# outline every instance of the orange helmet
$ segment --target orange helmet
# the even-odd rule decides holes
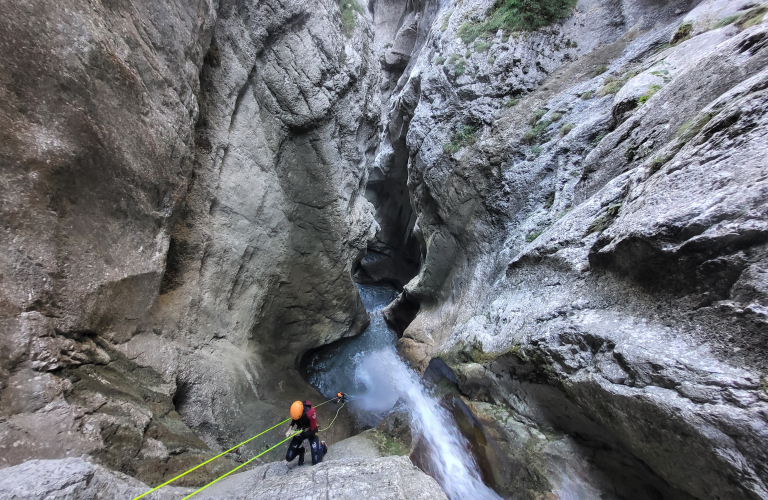
[[[299,401],[295,401],[290,408],[290,415],[293,420],[298,420],[302,416],[304,409],[304,405]]]

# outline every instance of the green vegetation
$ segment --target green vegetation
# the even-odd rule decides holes
[[[477,52],[484,52],[490,49],[491,45],[491,44],[485,41],[481,40],[477,41],[474,45],[474,50]]]
[[[573,123],[569,123],[562,125],[559,130],[559,132],[561,136],[562,137],[566,136],[575,126]]]
[[[715,113],[705,113],[687,121],[682,124],[677,133],[678,138],[683,142],[687,142],[699,133],[703,128],[715,115]]]
[[[457,31],[457,36],[462,39],[465,44],[469,44],[473,42],[480,36],[483,34],[482,24],[478,23],[470,22],[466,22],[461,25]]]
[[[466,61],[462,55],[456,54],[452,54],[448,59],[447,63],[453,66],[455,73],[457,77],[461,76],[466,70]]]
[[[661,89],[661,85],[653,84],[647,92],[638,98],[638,105],[641,106],[645,104],[651,97]]]
[[[436,56],[433,60],[433,65],[442,65],[446,60],[446,58],[442,56]]]
[[[608,228],[613,222],[617,216],[621,207],[621,203],[609,205],[603,214],[590,224],[587,231],[587,235],[596,232],[601,232]]]
[[[531,153],[533,154],[534,158],[536,158],[540,155],[543,150],[543,148],[542,147],[538,145],[535,145],[531,147]]]
[[[443,145],[443,153],[452,154],[457,152],[464,147],[475,143],[477,139],[476,134],[476,128],[472,125],[463,125],[459,124],[456,129],[450,140],[450,142]]]
[[[347,60],[347,56],[345,51],[342,50],[339,54],[338,57],[338,62],[340,66],[342,66],[346,65]]]
[[[545,108],[541,108],[534,112],[534,113],[529,119],[528,124],[532,126],[536,124],[548,111],[549,110]]]
[[[537,230],[531,232],[527,234],[526,238],[526,242],[532,242],[538,238],[543,232],[543,230]]]
[[[445,14],[442,20],[441,28],[440,28],[442,32],[443,32],[447,31],[451,17],[454,11],[450,11],[446,14]]]
[[[384,456],[399,456],[408,455],[410,450],[399,440],[392,437],[377,430],[374,434],[374,438],[383,457]]]
[[[357,22],[357,14],[364,14],[364,10],[357,0],[337,0],[341,12],[342,30],[346,37],[351,37],[354,32]]]
[[[669,48],[672,45],[669,43],[665,43],[661,45],[654,51],[654,54],[657,54]]]
[[[555,199],[555,194],[556,193],[552,192],[547,197],[545,201],[544,206],[545,209],[549,209],[553,206]]]
[[[670,160],[667,156],[662,155],[660,156],[656,156],[648,165],[652,173],[654,173],[661,169],[662,166]]]
[[[609,134],[606,132],[601,132],[594,138],[592,140],[589,145],[593,148],[597,147],[604,137],[605,137]]]
[[[761,376],[760,381],[762,390],[768,395],[768,382],[765,378]]]
[[[661,69],[663,70],[659,70],[651,72],[651,74],[660,78],[662,78],[664,84],[669,83],[672,79],[671,75],[670,77],[669,75],[669,71],[665,70]]]
[[[539,122],[524,133],[520,141],[527,144],[534,144],[544,142],[544,137],[543,133],[552,123],[548,120],[544,120]]]
[[[743,30],[761,23],[768,10],[768,5],[765,4],[760,6],[752,8],[740,16],[736,23],[739,29]]]
[[[617,80],[612,80],[605,84],[598,90],[597,95],[600,97],[611,94],[616,94],[623,86],[624,82]]]
[[[607,66],[603,64],[596,67],[589,73],[589,77],[592,78],[604,73],[608,70]]]
[[[511,97],[504,102],[504,107],[508,107],[507,108],[515,106],[519,103],[519,99]]]
[[[482,36],[492,35],[501,30],[507,33],[518,31],[532,31],[552,24],[569,15],[576,4],[576,0],[497,0],[493,7],[487,12],[486,20],[479,22],[465,22],[456,33],[467,45]]]
[[[720,19],[711,26],[714,29],[734,24],[741,30],[745,29],[760,23],[765,15],[768,11],[768,4],[765,4],[751,8],[740,14],[736,14]]]
[[[630,70],[620,77],[610,75],[605,78],[603,87],[597,91],[597,95],[600,97],[611,94],[615,94],[632,78],[637,74]]]
[[[693,25],[691,22],[687,22],[680,25],[670,41],[670,45],[676,45],[690,38],[693,31]]]
[[[592,98],[593,97],[593,93],[592,91],[588,91],[581,94],[580,97],[583,100],[588,100]]]
[[[719,20],[713,26],[713,28],[718,28],[726,26],[732,24],[738,20],[740,16],[736,15],[732,15]]]
[[[521,139],[521,142],[534,145],[545,142],[546,137],[543,132],[553,123],[557,122],[562,118],[563,114],[559,112],[553,113],[549,119],[545,120],[540,119],[549,111],[545,108],[539,108],[531,117],[528,122],[531,128],[524,133]],[[537,157],[541,151],[540,147],[538,150],[532,150]]]
[[[489,56],[487,59],[488,64],[493,65],[495,62],[496,58],[493,56]]]

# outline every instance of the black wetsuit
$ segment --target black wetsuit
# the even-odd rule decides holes
[[[286,456],[286,460],[290,462],[297,456],[299,457],[298,464],[303,466],[304,460],[305,450],[302,444],[305,439],[309,440],[311,451],[312,464],[314,465],[321,462],[326,450],[320,443],[317,437],[317,426],[315,410],[309,405],[305,404],[302,416],[297,420],[293,420],[290,425],[291,427],[295,426],[303,431],[291,440]]]

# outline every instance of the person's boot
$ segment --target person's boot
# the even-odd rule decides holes
[[[328,449],[327,445],[325,441],[321,441],[320,444],[320,446],[322,450],[322,453],[323,457],[326,453],[327,454]]]
[[[303,448],[298,458],[298,466],[302,466],[304,464],[304,460],[305,454]]]

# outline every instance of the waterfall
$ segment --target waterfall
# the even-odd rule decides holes
[[[371,325],[360,336],[330,348],[311,360],[308,366],[309,381],[330,398],[339,390],[355,396],[350,407],[361,424],[376,426],[400,401],[411,416],[412,434],[427,446],[428,471],[440,484],[451,500],[477,499],[497,500],[501,498],[483,483],[476,463],[469,450],[469,445],[451,416],[428,391],[420,377],[404,363],[395,350],[397,338],[388,328],[380,311],[395,296],[389,288],[360,285],[360,291],[364,304],[371,313]]]
[[[411,416],[411,425],[414,436],[423,440],[428,448],[429,472],[440,484],[450,500],[479,499],[500,499],[500,497],[483,483],[477,465],[469,451],[469,446],[450,414],[427,391],[420,377],[404,363],[392,346],[360,356],[357,360],[355,375],[367,388],[358,398],[357,402],[360,407],[373,411],[378,411],[402,398]]]

